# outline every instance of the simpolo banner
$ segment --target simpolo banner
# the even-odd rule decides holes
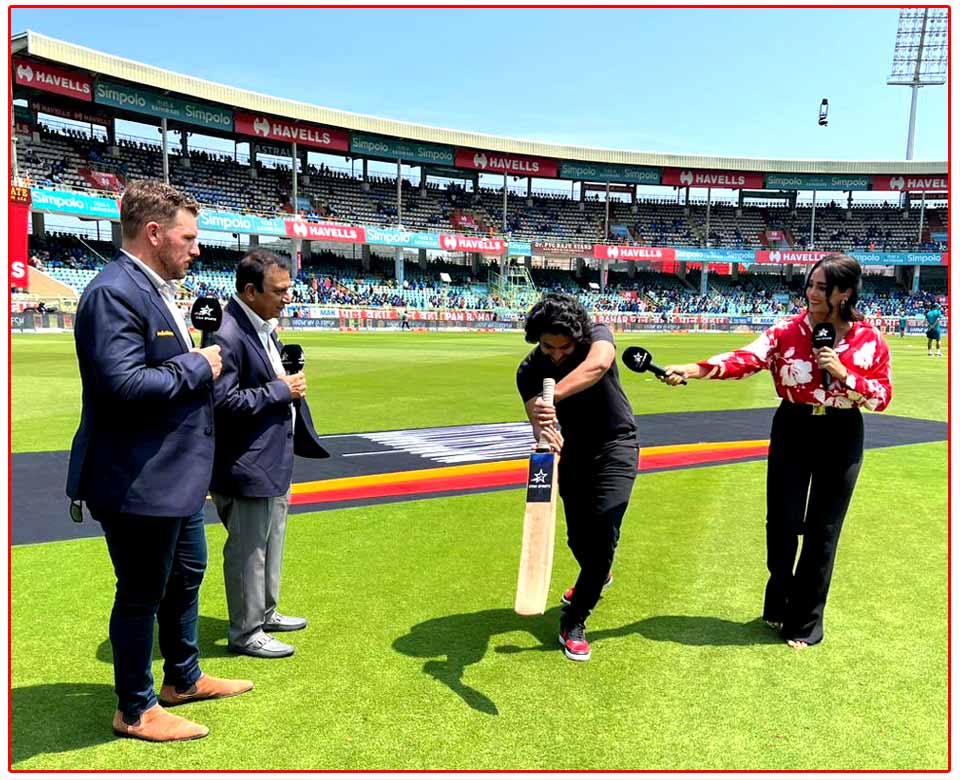
[[[11,186],[8,213],[8,247],[9,269],[9,287],[26,288],[28,284],[28,226],[31,198],[30,188],[19,186]]]
[[[32,205],[33,210],[67,214],[88,218],[100,219],[119,220],[120,216],[119,203],[117,199],[87,195],[83,193],[31,188]]]
[[[903,174],[891,176],[873,176],[871,189],[885,191],[945,191],[949,190],[947,174],[919,176],[908,176]]]
[[[133,112],[232,133],[234,127],[233,111],[229,109],[171,97],[102,79],[97,80],[94,99],[96,103]]]
[[[855,176],[812,174],[778,174],[766,174],[765,179],[766,189],[797,190],[842,191],[859,190],[870,190],[871,176]]]
[[[661,172],[659,168],[574,161],[561,161],[559,171],[559,178],[596,182],[615,182],[633,184],[641,184],[660,185]]]
[[[495,152],[456,148],[456,166],[460,168],[467,168],[489,173],[538,178],[557,178],[558,164],[556,160],[536,157],[531,157]]]
[[[355,154],[382,158],[390,160],[400,159],[406,161],[435,165],[450,166],[454,165],[455,157],[453,147],[354,133],[350,137],[350,151]]]
[[[37,61],[18,58],[13,58],[14,79],[16,84],[77,99],[88,102],[92,101],[92,83],[90,79],[82,74]]]
[[[226,211],[202,208],[198,218],[198,225],[200,229],[214,231],[260,235],[287,236],[283,218],[269,218]]]

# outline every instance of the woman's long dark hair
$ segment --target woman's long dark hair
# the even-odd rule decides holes
[[[855,259],[840,253],[832,253],[822,258],[812,267],[806,278],[803,297],[807,300],[807,290],[813,273],[819,268],[823,268],[825,280],[827,286],[826,293],[829,314],[833,315],[833,307],[828,300],[835,289],[844,290],[850,289],[850,293],[847,299],[840,307],[839,317],[847,322],[862,321],[865,317],[856,307],[861,287],[862,270],[860,265]]]
[[[547,333],[568,336],[581,345],[590,344],[592,322],[586,310],[576,297],[563,293],[548,293],[532,307],[526,318],[524,328],[526,341],[530,343],[539,343],[542,334]]]

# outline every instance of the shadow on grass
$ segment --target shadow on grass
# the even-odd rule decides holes
[[[483,693],[465,684],[463,678],[466,668],[481,661],[486,656],[492,636],[525,630],[540,642],[540,646],[524,648],[509,645],[496,648],[497,653],[559,652],[557,639],[560,608],[555,606],[542,616],[524,618],[507,608],[435,618],[413,626],[407,634],[395,640],[392,647],[399,652],[412,657],[430,659],[423,665],[423,671],[448,687],[473,709],[489,715],[498,715],[499,711],[495,703]],[[693,646],[744,646],[782,643],[782,639],[759,619],[741,623],[712,617],[676,615],[650,617],[618,628],[588,631],[588,639],[593,643],[636,635],[658,642],[669,642]]]
[[[392,647],[399,652],[412,657],[430,659],[423,665],[423,671],[448,687],[473,709],[489,715],[499,715],[497,705],[484,694],[465,684],[462,679],[467,666],[483,660],[493,636],[518,631],[527,631],[544,647],[558,651],[557,636],[560,608],[554,607],[541,616],[519,616],[511,609],[498,609],[436,618],[414,625],[407,634],[395,640]]]
[[[11,764],[16,764],[37,755],[62,753],[102,744],[117,739],[111,729],[111,719],[116,708],[116,699],[112,686],[99,684],[69,683],[53,683],[11,689],[12,720],[11,725]]]
[[[227,648],[227,640],[228,620],[200,615],[198,621],[198,639],[201,664],[204,658],[235,657]],[[97,660],[112,665],[113,661],[112,648],[109,639],[105,639],[98,647],[96,653]],[[154,659],[161,658],[157,635],[157,630],[155,625],[154,636]]]

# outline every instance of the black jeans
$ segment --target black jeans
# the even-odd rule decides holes
[[[113,653],[115,685],[119,709],[130,722],[157,702],[151,668],[154,639],[154,621],[158,623],[160,651],[164,658],[164,684],[188,686],[201,677],[197,630],[199,590],[207,563],[207,552],[203,511],[189,517],[175,518],[99,513],[91,507],[91,513],[102,525],[117,580],[115,599],[110,621],[109,634]]]
[[[598,449],[586,453],[564,450],[558,466],[558,490],[563,500],[567,527],[568,545],[581,568],[571,603],[563,608],[562,624],[569,625],[585,621],[599,600],[604,581],[611,569],[623,519],[638,470],[638,446],[635,438],[605,443]]]
[[[863,420],[859,409],[829,410],[823,415],[812,414],[813,406],[783,402],[773,418],[767,472],[767,518],[766,523],[767,565],[770,576],[766,587],[763,614],[764,619],[783,623],[784,638],[815,644],[823,639],[823,617],[841,529],[857,480],[863,457]],[[800,534],[804,537],[798,561],[796,557]]]

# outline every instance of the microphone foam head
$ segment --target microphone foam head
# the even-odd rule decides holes
[[[651,361],[651,354],[642,347],[632,346],[626,349],[622,354],[622,361],[627,368],[635,372],[641,373],[646,371]]]
[[[220,302],[216,298],[210,297],[199,297],[192,306],[191,313],[191,323],[193,327],[202,332],[213,332],[219,329],[222,321],[222,308]]]

